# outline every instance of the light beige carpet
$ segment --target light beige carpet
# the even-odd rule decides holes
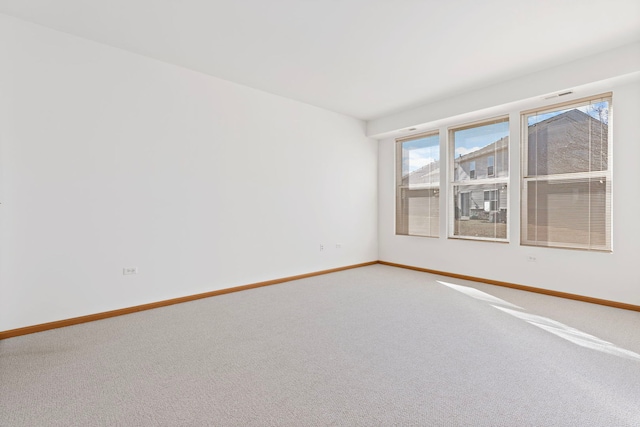
[[[7,426],[506,426],[640,426],[640,313],[615,309],[436,276],[380,265],[355,269],[5,340],[0,342],[0,425]]]

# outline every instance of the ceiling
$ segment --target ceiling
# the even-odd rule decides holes
[[[133,0],[0,0],[0,12],[65,32],[202,72],[220,78],[365,120],[374,119],[558,65],[640,40],[640,0],[483,0]]]

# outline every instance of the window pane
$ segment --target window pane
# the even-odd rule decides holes
[[[609,101],[603,101],[573,108],[559,110],[542,114],[529,116],[527,120],[528,126],[528,151],[527,176],[547,175],[608,170],[608,133]]]
[[[438,236],[439,232],[439,192],[436,190],[422,190],[417,194],[408,197],[408,210],[407,214],[408,218],[408,234],[420,236]]]
[[[437,237],[439,233],[439,205],[440,155],[439,138],[438,134],[432,134],[407,141],[399,142],[398,161],[397,194],[396,209],[396,234]]]
[[[606,247],[609,230],[607,215],[609,209],[607,196],[610,191],[609,184],[605,178],[598,179],[589,178],[585,179],[548,181],[532,181],[528,183],[527,196],[528,212],[527,234],[531,241],[544,244],[548,243],[552,245],[569,244],[573,247]]]
[[[454,221],[454,236],[459,236],[498,239],[507,239],[507,217],[508,197],[507,184],[486,184],[484,185],[471,185],[455,186],[453,191],[455,216]]]
[[[458,182],[473,179],[482,179],[488,177],[489,157],[495,164],[493,172],[498,177],[508,176],[508,141],[509,125],[508,121],[500,121],[500,122],[463,129],[452,132],[454,144],[454,181]]]
[[[440,179],[439,172],[439,159],[440,155],[438,134],[427,137],[402,143],[402,175],[403,185],[412,188],[418,188],[423,184],[438,184]]]

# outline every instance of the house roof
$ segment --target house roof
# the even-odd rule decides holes
[[[459,156],[455,160],[455,162],[468,161],[489,155],[498,151],[502,151],[508,148],[509,142],[509,138],[510,137],[506,136],[478,150]]]
[[[582,122],[589,119],[598,120],[586,113],[575,108],[554,116],[541,121],[533,125],[529,126],[529,128],[535,127],[539,128],[548,126],[556,122],[561,121],[567,119],[572,120],[576,122]],[[604,127],[608,124],[603,123]]]

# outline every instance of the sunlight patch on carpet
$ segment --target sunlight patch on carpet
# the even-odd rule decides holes
[[[437,281],[437,282],[450,288],[465,294],[476,299],[499,305],[519,309],[523,308],[481,291],[474,288],[450,283],[441,281]]]
[[[506,313],[518,318],[568,341],[580,346],[624,358],[640,361],[640,355],[634,352],[619,347],[614,344],[601,339],[551,319],[522,311],[523,308],[486,293],[474,288],[441,281],[436,282],[473,298],[490,303],[491,306]]]

